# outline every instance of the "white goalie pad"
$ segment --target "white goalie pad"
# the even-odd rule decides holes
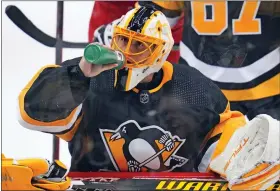
[[[230,188],[234,185],[243,185],[239,189],[243,188],[252,190],[255,188],[263,190],[270,186],[278,180],[279,180],[280,170],[280,144],[279,140],[280,134],[280,122],[267,115],[263,114],[257,116],[243,127],[237,129],[231,138],[223,152],[217,157],[211,161],[210,168],[214,171],[225,176],[229,183]]]

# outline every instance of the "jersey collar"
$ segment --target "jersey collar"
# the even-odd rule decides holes
[[[163,66],[162,68],[163,74],[162,80],[160,84],[156,87],[147,91],[150,93],[154,93],[158,91],[162,88],[164,84],[172,79],[173,73],[173,65],[170,63],[166,61]],[[135,88],[131,89],[136,93],[138,93],[141,91],[135,87]]]

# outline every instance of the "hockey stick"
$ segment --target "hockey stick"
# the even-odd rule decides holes
[[[157,173],[151,172],[152,173],[144,172],[94,172],[90,173],[84,172],[70,172],[69,175],[72,179],[72,183],[71,190],[84,191],[90,190],[115,191],[141,191],[164,190],[206,190],[210,191],[219,190],[229,190],[227,180],[220,177],[215,174],[208,173],[182,172],[161,172]],[[279,190],[280,184],[278,180],[277,182],[270,186],[267,190]]]
[[[200,183],[201,190],[205,184],[211,184],[214,189],[222,190],[226,190],[227,185],[226,184],[227,182],[213,174],[205,173],[168,173],[164,172],[158,173],[147,173],[143,172],[129,173],[117,172],[119,173],[111,173],[111,176],[104,176],[99,172],[94,174],[93,176],[88,176],[86,175],[91,173],[79,173],[83,175],[81,176],[77,175],[78,173],[70,174],[72,179],[72,190],[77,190],[82,191],[95,189],[98,190],[104,190],[117,191],[121,190],[126,191],[140,191],[163,190],[193,190],[191,185],[195,184]],[[203,189],[206,190],[213,190],[211,188],[209,189]],[[82,177],[84,175],[87,177]]]
[[[8,7],[7,5],[5,12],[6,14],[16,26],[18,26],[22,31],[35,40],[44,45],[50,47],[54,48],[59,41],[60,40],[51,36],[50,36],[42,31],[38,28],[24,15],[20,9],[15,6],[11,5],[9,5]],[[86,45],[90,43],[86,42],[75,42],[61,41],[61,44],[62,48],[85,48]]]

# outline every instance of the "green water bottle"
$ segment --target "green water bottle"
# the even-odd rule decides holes
[[[109,64],[118,64],[118,66],[113,69],[121,69],[123,66],[125,62],[125,57],[121,52],[110,49],[98,44],[94,43],[87,45],[84,51],[84,56],[87,62],[98,65]]]

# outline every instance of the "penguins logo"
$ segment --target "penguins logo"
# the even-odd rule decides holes
[[[170,132],[164,130],[158,126],[154,126],[140,127],[138,123],[133,120],[129,120],[119,126],[116,130],[100,129],[100,133],[108,153],[112,162],[114,166],[117,171],[134,172],[147,172],[151,171],[155,172],[164,171],[171,171],[176,168],[182,166],[187,163],[188,159],[180,156],[175,155],[180,148],[184,143],[186,139],[181,139],[177,136],[172,136]]]

